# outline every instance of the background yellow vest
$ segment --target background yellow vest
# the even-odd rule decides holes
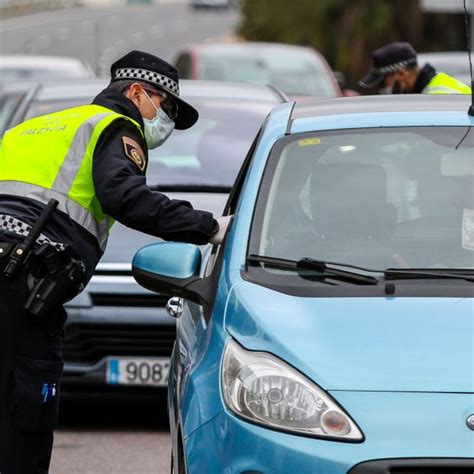
[[[58,208],[96,237],[102,249],[104,249],[113,219],[103,213],[102,208],[95,194],[92,171],[94,151],[99,138],[108,125],[120,118],[133,122],[142,134],[139,124],[130,118],[98,105],[85,105],[28,120],[7,131],[4,135],[0,152],[0,193],[31,198],[46,204],[52,197],[59,201]]]
[[[422,91],[422,93],[431,94],[471,94],[471,88],[462,82],[442,72],[436,74]]]

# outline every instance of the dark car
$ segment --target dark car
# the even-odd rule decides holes
[[[166,314],[167,297],[144,290],[135,283],[131,273],[131,261],[136,249],[160,239],[134,231],[116,222],[112,230],[107,249],[90,283],[82,293],[67,304],[68,320],[65,333],[63,393],[78,395],[82,392],[89,395],[93,392],[121,394],[142,392],[150,393],[149,386],[166,386],[169,361],[175,337],[175,320]],[[216,83],[199,81],[181,81],[182,95],[200,111],[200,119],[194,127],[185,132],[175,131],[164,145],[151,152],[146,182],[154,189],[164,191],[171,197],[188,200],[196,207],[221,215],[229,191],[251,144],[267,115],[275,105],[285,101],[285,96],[272,88],[245,84]],[[102,80],[87,80],[11,86],[3,90],[0,104],[15,103],[13,109],[1,110],[4,127],[10,127],[28,118],[87,103],[107,84]]]

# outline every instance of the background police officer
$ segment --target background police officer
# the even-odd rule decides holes
[[[373,65],[371,72],[360,81],[359,85],[365,88],[379,87],[381,92],[394,94],[407,93],[438,94],[470,94],[471,90],[469,86],[442,72],[438,72],[429,63],[420,68],[417,61],[417,54],[414,48],[408,42],[393,42],[375,50],[372,54]]]
[[[114,219],[132,228],[167,240],[184,241],[197,244],[221,243],[230,218],[214,219],[211,213],[196,210],[186,201],[172,200],[148,187],[145,180],[149,148],[155,148],[164,142],[174,129],[188,129],[198,120],[198,111],[179,97],[178,70],[159,58],[143,52],[132,51],[111,66],[111,83],[90,104],[31,119],[8,131],[4,136],[0,153],[0,468],[1,474],[22,473],[46,473],[49,468],[55,423],[57,418],[59,381],[62,373],[61,338],[67,314],[61,305],[89,280],[105,248],[109,231]],[[34,252],[26,263],[22,264],[14,277],[7,278],[2,271],[11,259],[12,245],[21,243],[28,234],[51,198],[58,200],[58,206],[37,240]],[[81,277],[76,283],[54,299],[40,317],[31,310],[25,311],[25,303],[33,290],[47,299],[49,289],[65,286],[65,269],[72,267],[73,262]]]

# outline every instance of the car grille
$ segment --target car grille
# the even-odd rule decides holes
[[[142,357],[159,356],[170,357],[175,339],[175,328],[170,326],[144,325],[124,325],[72,323],[66,326],[64,344],[64,361],[71,363],[95,363],[108,356],[135,356]]]

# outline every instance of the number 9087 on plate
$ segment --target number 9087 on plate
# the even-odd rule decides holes
[[[129,358],[121,357],[119,358],[109,358],[107,364],[106,383],[113,385],[130,385],[153,386],[167,386],[170,363],[170,358]]]

